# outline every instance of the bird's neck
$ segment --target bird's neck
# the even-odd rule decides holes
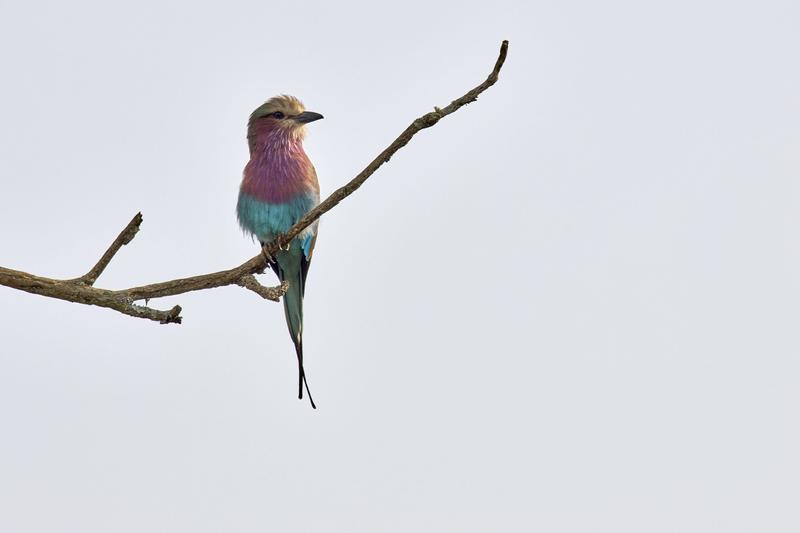
[[[250,160],[245,168],[241,191],[263,201],[273,203],[285,202],[307,192],[312,183],[314,174],[313,167],[303,148],[302,141],[302,134],[296,130],[281,128],[266,128],[252,127],[248,133],[250,149]]]
[[[255,123],[251,123],[248,128],[248,139],[251,155],[256,151],[265,149],[272,150],[283,150],[299,148],[302,152],[302,142],[305,136],[305,128],[301,126],[284,126],[266,121],[256,121]]]

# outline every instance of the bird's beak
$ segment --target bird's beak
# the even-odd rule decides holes
[[[324,118],[321,114],[314,112],[306,111],[300,114],[293,117],[293,120],[299,123],[304,124],[308,123]]]

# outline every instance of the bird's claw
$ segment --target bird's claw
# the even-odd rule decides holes
[[[268,244],[262,243],[261,253],[264,258],[268,264],[274,264],[278,261],[276,259],[269,250]],[[279,241],[278,248],[279,251],[289,251],[291,243],[287,243],[285,246],[280,244]]]
[[[268,264],[274,264],[276,261],[274,257],[272,255],[268,250],[266,245],[263,245],[261,250],[262,254],[262,255]]]

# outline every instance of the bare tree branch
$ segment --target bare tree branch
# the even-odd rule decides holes
[[[181,307],[177,305],[167,311],[163,311],[140,305],[135,304],[133,299],[124,291],[114,291],[98,288],[85,284],[78,280],[59,280],[33,275],[28,273],[0,267],[0,285],[6,286],[35,294],[88,305],[94,305],[115,310],[133,317],[144,318],[164,323],[181,323]]]
[[[506,59],[508,47],[508,41],[504,40],[501,45],[499,56],[492,71],[485,81],[461,97],[453,101],[443,109],[435,107],[433,112],[429,112],[413,121],[401,134],[398,138],[394,141],[351,181],[337,190],[315,208],[310,211],[282,236],[268,245],[267,250],[271,253],[277,252],[278,247],[289,242],[307,227],[320,217],[358,189],[379,167],[388,162],[395,153],[409,142],[414,135],[423,129],[434,126],[442,118],[453,113],[465,105],[475,101],[481,93],[496,83],[500,71]]]
[[[288,286],[286,282],[276,287],[262,286],[253,275],[263,273],[268,265],[267,256],[275,254],[280,247],[284,247],[306,228],[358,189],[373,173],[411,140],[419,131],[434,126],[438,121],[469,103],[476,101],[479,95],[497,82],[499,73],[505,61],[509,42],[503,40],[495,66],[485,81],[445,107],[437,108],[416,119],[382,152],[354,178],[327,198],[304,216],[283,235],[265,245],[261,253],[238,266],[228,270],[120,290],[110,290],[93,287],[96,281],[122,246],[129,244],[138,232],[143,219],[138,212],[112,243],[94,267],[81,277],[65,280],[46,278],[0,266],[0,285],[40,295],[83,304],[109,308],[130,316],[152,320],[162,323],[181,323],[180,305],[164,312],[135,302],[235,284],[254,292],[263,298],[276,301],[287,292]]]

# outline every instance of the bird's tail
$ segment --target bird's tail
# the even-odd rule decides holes
[[[273,267],[281,281],[289,281],[289,287],[283,299],[285,314],[288,328],[296,350],[298,365],[298,398],[302,399],[304,386],[309,398],[312,408],[316,409],[307,381],[304,369],[302,336],[303,322],[303,289],[304,282],[301,262],[303,251],[299,246],[293,246],[290,250],[278,252],[276,256],[277,262]]]

